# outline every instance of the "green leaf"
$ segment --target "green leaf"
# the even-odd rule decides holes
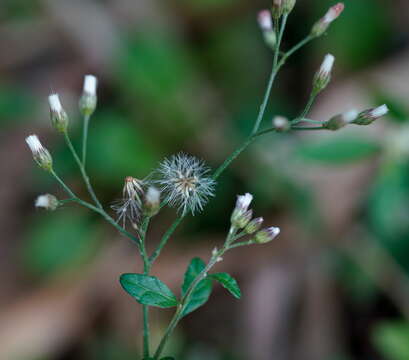
[[[178,301],[175,296],[168,287],[157,278],[156,277],[139,274],[122,274],[120,278],[120,282],[125,291],[129,293],[133,297],[140,303],[144,305],[154,306],[162,308],[170,308],[178,305]]]
[[[199,282],[192,294],[191,293],[190,299],[185,308],[182,314],[184,316],[192,312],[201,306],[205,304],[210,296],[212,289],[212,283],[211,279],[205,278]],[[189,265],[185,274],[184,281],[182,287],[182,296],[185,295],[189,287],[195,279],[206,266],[204,262],[199,258],[194,258]]]
[[[389,360],[405,360],[409,359],[409,324],[402,322],[389,322],[381,325],[376,328],[373,334],[373,338],[375,345],[381,353]]]
[[[241,293],[240,289],[236,280],[227,273],[217,273],[210,275],[210,277],[216,280],[234,296],[235,298],[240,299],[241,297]]]
[[[341,165],[355,162],[376,154],[380,148],[376,142],[367,138],[349,137],[336,137],[329,140],[327,139],[312,143],[305,144],[300,146],[297,151],[297,155],[307,160],[333,165]]]

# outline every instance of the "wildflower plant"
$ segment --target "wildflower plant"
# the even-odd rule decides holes
[[[343,11],[344,5],[340,3],[331,7],[325,15],[314,24],[309,34],[300,42],[286,50],[281,46],[288,18],[295,5],[296,0],[273,0],[272,8],[259,12],[258,21],[266,44],[272,51],[272,70],[261,106],[250,133],[216,170],[210,169],[203,160],[181,152],[162,161],[154,172],[141,180],[132,176],[126,176],[121,198],[111,207],[115,214],[110,214],[109,208],[102,205],[93,188],[86,169],[88,126],[97,106],[97,78],[92,75],[85,76],[83,92],[79,101],[79,109],[84,119],[81,155],[74,147],[69,136],[69,118],[62,105],[58,94],[50,94],[49,99],[51,122],[55,129],[61,133],[77,164],[92,202],[83,200],[59,177],[54,167],[50,152],[44,147],[36,135],[27,136],[26,141],[37,164],[53,176],[69,197],[61,200],[49,194],[39,196],[34,203],[36,207],[54,210],[62,204],[77,203],[99,214],[118,231],[135,243],[143,265],[143,272],[138,274],[124,273],[119,279],[124,290],[142,305],[143,321],[143,360],[160,360],[167,342],[173,331],[182,319],[201,306],[209,299],[214,283],[219,283],[235,297],[240,299],[241,293],[236,280],[228,274],[212,272],[214,266],[222,261],[227,252],[239,247],[270,242],[279,235],[280,229],[274,226],[264,227],[263,217],[253,217],[252,194],[238,196],[230,218],[229,230],[223,243],[214,248],[206,262],[198,258],[193,259],[187,269],[181,287],[181,294],[178,298],[159,278],[150,275],[153,266],[167,243],[181,222],[187,217],[202,212],[215,193],[218,179],[232,162],[257,139],[273,132],[281,133],[294,131],[327,130],[338,130],[351,124],[368,125],[388,112],[386,105],[360,112],[351,110],[324,121],[309,119],[308,115],[317,97],[329,84],[335,57],[329,54],[325,56],[322,64],[313,78],[310,96],[305,107],[296,118],[290,120],[277,114],[265,128],[261,128],[275,79],[287,60],[305,45],[324,34]],[[163,235],[157,246],[150,255],[147,251],[148,231],[151,219],[165,206],[176,208],[177,216],[173,223]],[[151,349],[149,314],[150,307],[175,308],[175,312],[156,349]]]

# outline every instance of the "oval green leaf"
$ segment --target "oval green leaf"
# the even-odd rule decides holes
[[[140,303],[144,305],[166,308],[174,307],[178,305],[178,300],[169,288],[162,282],[158,278],[141,274],[122,274],[120,278],[120,282],[125,291],[133,297]]]
[[[210,275],[210,277],[216,280],[234,296],[235,298],[240,299],[241,297],[241,291],[236,280],[227,273],[218,273]]]

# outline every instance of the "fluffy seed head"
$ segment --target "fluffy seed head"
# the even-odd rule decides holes
[[[180,153],[162,161],[158,169],[159,178],[156,182],[160,187],[162,192],[167,196],[165,200],[171,207],[177,207],[183,215],[190,211],[194,215],[196,211],[201,211],[210,197],[214,196],[215,181],[208,175],[210,169],[205,165],[203,161],[184,153]]]
[[[361,125],[368,125],[370,124],[379,118],[385,116],[389,111],[388,107],[385,104],[378,107],[371,109],[366,110],[360,113],[357,118],[353,121],[354,124]]]
[[[49,95],[48,99],[50,110],[50,116],[52,124],[56,130],[63,133],[66,132],[68,125],[68,117],[61,104],[59,97],[59,95],[55,93]]]
[[[31,151],[34,159],[39,166],[45,170],[50,171],[52,168],[52,158],[48,150],[42,146],[42,145],[37,135],[31,135],[25,138],[25,140]]]
[[[45,194],[37,197],[35,201],[35,207],[40,208],[41,208],[52,211],[56,210],[59,205],[59,201],[58,200],[54,195],[49,194]]]

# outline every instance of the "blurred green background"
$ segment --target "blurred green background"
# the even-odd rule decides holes
[[[263,94],[273,56],[264,44],[255,19],[258,11],[269,6],[268,0],[1,0],[0,5],[0,127],[2,171],[0,193],[0,360],[67,360],[78,359],[119,360],[140,359],[140,306],[121,289],[117,279],[121,273],[141,271],[136,248],[90,212],[68,204],[52,214],[34,210],[33,201],[39,193],[53,193],[62,199],[61,189],[43,172],[34,166],[23,137],[35,132],[52,153],[56,169],[77,192],[87,198],[80,176],[62,138],[50,128],[46,96],[52,91],[58,92],[70,117],[70,130],[76,146],[80,145],[82,124],[77,108],[84,74],[93,73],[99,78],[98,107],[90,126],[88,170],[97,192],[108,207],[120,195],[124,176],[145,177],[163,157],[182,150],[207,160],[211,167],[217,167],[251,130]],[[276,114],[295,117],[307,100],[312,78],[324,55],[329,52],[337,58],[333,81],[314,107],[311,117],[321,121],[350,108],[364,109],[385,103],[391,108],[390,116],[369,127],[352,126],[335,133],[317,132],[268,135],[244,153],[220,179],[216,195],[204,213],[185,221],[152,271],[177,292],[190,257],[209,258],[211,249],[222,241],[237,194],[249,192],[255,195],[254,210],[270,224],[282,227],[282,234],[273,244],[242,249],[228,254],[217,270],[230,272],[239,280],[244,296],[239,302],[218,287],[206,305],[182,321],[166,352],[182,360],[374,360],[409,360],[409,14],[408,0],[345,0],[346,10],[325,35],[290,59],[276,82],[266,120]],[[334,2],[325,0],[299,0],[291,17],[284,41],[286,49],[300,40]],[[154,220],[148,245],[151,250],[176,215],[173,210],[166,210]],[[172,312],[152,310],[153,335],[157,342]]]

